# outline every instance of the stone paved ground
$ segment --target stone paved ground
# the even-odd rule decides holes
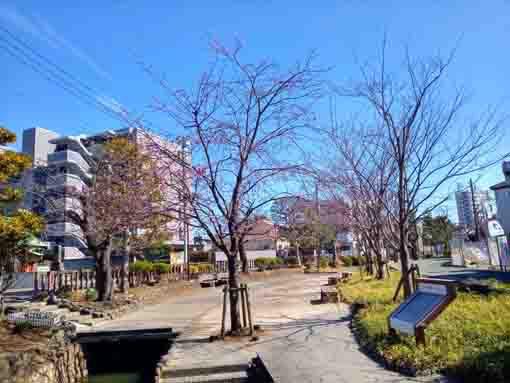
[[[314,274],[295,273],[261,282],[252,282],[250,286],[256,324],[261,325],[264,330],[257,342],[239,342],[189,343],[181,349],[179,359],[184,361],[193,359],[193,364],[226,364],[243,359],[247,361],[257,353],[261,355],[277,382],[368,382],[372,383],[387,382],[416,382],[422,380],[409,378],[386,370],[362,353],[359,349],[349,327],[350,321],[348,307],[342,304],[314,304],[310,302],[319,297],[319,286],[327,281],[327,277]],[[220,325],[221,307],[220,289],[201,289],[195,294],[181,298],[175,297],[163,303],[145,308],[141,311],[129,314],[119,320],[105,323],[101,327],[110,329],[170,326],[183,333],[181,339],[191,337],[202,337],[218,333]]]

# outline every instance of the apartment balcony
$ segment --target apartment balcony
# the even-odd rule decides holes
[[[48,238],[61,237],[65,237],[71,239],[75,242],[78,247],[87,247],[84,237],[84,234],[79,225],[73,223],[67,222],[60,222],[58,223],[48,224],[46,228],[46,234]]]
[[[60,187],[71,188],[77,192],[81,193],[86,189],[87,185],[80,176],[73,174],[59,174],[57,175],[48,177],[47,182],[47,188],[53,188]]]
[[[68,150],[63,150],[65,151],[60,151],[52,153],[48,155],[48,165],[69,164],[74,164],[78,168],[84,173],[86,174],[87,178],[90,177],[90,166],[87,162],[82,156],[81,154],[74,151]]]
[[[83,206],[80,200],[76,198],[68,197],[64,197],[62,198],[57,198],[48,203],[47,209],[47,213],[51,215],[56,217],[60,217],[63,219],[65,212],[72,212],[81,218],[83,218]]]

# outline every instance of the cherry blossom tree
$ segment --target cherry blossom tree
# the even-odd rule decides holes
[[[288,177],[301,166],[298,155],[304,129],[314,123],[313,105],[322,94],[321,70],[314,67],[314,54],[286,70],[266,59],[253,64],[244,62],[240,43],[231,50],[213,40],[214,63],[200,78],[195,89],[188,91],[171,89],[162,76],[157,76],[152,69],[147,69],[169,95],[168,99],[156,98],[154,109],[168,116],[186,131],[191,139],[193,164],[189,164],[174,150],[158,144],[159,161],[167,161],[169,170],[179,159],[187,174],[184,178],[181,170],[175,171],[171,187],[178,195],[185,208],[175,210],[175,206],[168,206],[168,213],[182,213],[188,223],[206,233],[215,246],[226,255],[228,262],[230,297],[230,318],[232,333],[238,333],[240,328],[238,257],[244,229],[252,216],[277,199],[287,195],[286,184]]]

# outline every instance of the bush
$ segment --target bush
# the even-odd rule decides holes
[[[353,260],[351,256],[342,256],[341,259],[342,263],[347,267],[351,267],[353,264]]]
[[[94,288],[90,288],[85,291],[85,299],[88,301],[93,301],[97,300],[97,292]]]
[[[144,260],[139,260],[129,265],[129,271],[134,272],[149,272],[153,271],[154,267],[154,263]]]
[[[326,268],[328,267],[330,262],[330,258],[325,256],[321,256],[319,260],[319,261],[320,268]]]
[[[56,294],[58,298],[66,299],[70,299],[72,296],[72,290],[70,286],[64,286],[60,288],[59,288]]]
[[[193,263],[207,263],[211,259],[211,255],[210,252],[202,251],[196,251],[190,253],[190,261]]]
[[[153,264],[153,271],[154,271],[160,274],[169,273],[171,269],[171,266],[168,264],[162,262],[158,262]]]
[[[297,257],[288,257],[285,259],[285,263],[290,266],[295,266],[299,264],[298,259]]]
[[[365,265],[365,258],[361,256],[351,256],[352,261],[352,265],[355,266],[361,266]]]
[[[270,269],[274,266],[285,264],[284,263],[283,259],[276,257],[272,258],[260,257],[261,258],[256,258],[254,262],[256,267],[261,268],[265,268]]]
[[[270,264],[268,261],[271,260],[268,258],[256,258],[254,262],[255,266],[260,268],[264,268]]]
[[[24,321],[20,322],[17,322],[14,327],[12,331],[16,334],[20,334],[27,331],[31,330],[33,328],[32,324],[28,321]]]
[[[201,273],[209,273],[214,272],[214,268],[212,264],[205,263],[191,264],[190,262],[190,273],[194,274]]]

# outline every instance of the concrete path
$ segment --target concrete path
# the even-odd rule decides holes
[[[255,319],[255,323],[261,325],[264,331],[257,342],[240,342],[232,341],[196,344],[184,348],[189,355],[181,354],[180,358],[193,358],[195,364],[206,364],[223,363],[232,360],[238,360],[241,354],[247,360],[259,353],[269,368],[276,382],[284,383],[289,382],[414,382],[423,380],[409,378],[387,371],[360,351],[349,327],[350,320],[348,306],[341,304],[316,304],[310,303],[319,298],[320,285],[327,281],[327,277],[315,274],[292,273],[262,282],[249,283]],[[169,326],[184,333],[180,338],[208,336],[219,332],[221,313],[221,288],[200,289],[195,295],[183,297],[170,297],[166,302],[145,308],[141,311],[128,314],[121,319],[101,324],[100,329],[118,329]]]

